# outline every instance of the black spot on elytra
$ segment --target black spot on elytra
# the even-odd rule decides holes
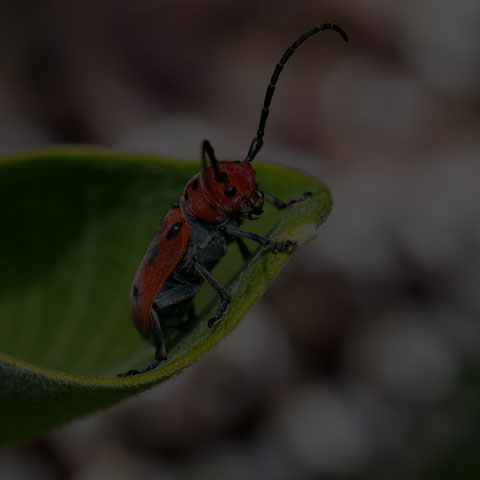
[[[215,209],[215,206],[211,203],[209,205],[212,211],[216,210]]]
[[[138,287],[135,283],[133,286],[133,296],[136,302],[137,303],[138,303],[139,297],[139,292]]]
[[[187,192],[185,192],[184,197],[185,200],[188,200],[189,196]]]
[[[179,232],[182,226],[183,226],[183,222],[175,222],[170,228],[167,234],[167,239],[171,239],[175,237]]]
[[[148,264],[151,265],[153,264],[158,255],[158,244],[154,244],[150,251],[148,259]]]
[[[237,191],[236,187],[232,186],[223,192],[228,197],[234,197],[237,192]]]
[[[239,160],[235,160],[234,163],[243,163]]]
[[[198,179],[195,179],[192,184],[192,188],[193,190],[197,190],[198,188]]]

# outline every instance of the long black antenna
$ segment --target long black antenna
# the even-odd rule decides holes
[[[317,25],[300,35],[290,47],[285,52],[276,66],[266,91],[263,107],[261,113],[259,125],[256,135],[251,144],[247,155],[245,161],[251,162],[262,148],[263,144],[263,139],[266,122],[269,114],[269,109],[279,76],[288,60],[293,54],[298,47],[310,37],[324,30],[333,30],[340,34],[344,41],[348,42],[348,37],[342,28],[335,24],[326,23]]]
[[[220,183],[228,183],[229,179],[227,175],[223,172],[221,172],[219,168],[218,161],[215,156],[214,150],[209,141],[207,140],[203,140],[202,145],[202,150],[201,154],[202,162],[202,171],[206,171],[205,170],[207,166],[207,161],[206,157],[208,156],[209,159],[213,168],[215,180]]]

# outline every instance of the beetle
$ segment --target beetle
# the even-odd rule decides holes
[[[303,202],[312,195],[307,192],[298,198],[285,202],[259,188],[251,163],[261,149],[271,102],[279,76],[289,58],[304,41],[321,31],[334,30],[347,42],[347,34],[338,25],[326,23],[317,25],[300,35],[285,52],[276,66],[267,89],[257,131],[244,161],[218,161],[209,140],[203,140],[201,152],[202,170],[189,180],[179,201],[171,207],[157,231],[140,264],[133,280],[130,297],[130,311],[132,319],[140,334],[152,343],[155,348],[155,359],[142,370],[130,370],[120,376],[126,376],[144,373],[157,367],[167,356],[165,340],[167,330],[180,327],[187,322],[196,319],[192,300],[204,281],[208,282],[218,294],[220,303],[213,317],[208,320],[208,326],[213,327],[221,321],[227,311],[231,298],[230,293],[209,273],[226,253],[228,244],[236,241],[245,260],[249,257],[249,251],[242,239],[255,241],[269,251],[275,253],[289,253],[297,243],[290,240],[274,241],[265,237],[239,229],[244,219],[252,220],[263,213],[263,204],[267,201],[280,210]]]

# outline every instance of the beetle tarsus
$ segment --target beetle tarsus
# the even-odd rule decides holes
[[[162,360],[156,359],[148,365],[143,369],[138,370],[136,369],[132,369],[124,373],[118,375],[118,377],[125,377],[138,375],[146,373],[156,368],[161,362],[163,360],[167,358],[165,357],[166,358],[162,358]]]
[[[288,253],[292,252],[294,247],[297,245],[297,241],[286,240],[284,241],[272,241],[267,247],[268,249],[274,253]]]
[[[208,326],[211,328],[216,326],[222,321],[224,316],[225,316],[227,310],[230,302],[230,297],[224,306],[223,303],[216,315],[208,320]]]

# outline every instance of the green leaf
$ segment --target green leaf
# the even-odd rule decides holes
[[[167,346],[169,358],[155,370],[143,375],[121,378],[115,376],[131,368],[144,366],[153,359],[154,348],[141,339],[129,318],[128,302],[130,285],[137,266],[168,208],[178,199],[188,179],[199,170],[199,162],[176,162],[159,158],[80,149],[48,150],[0,159],[0,248],[2,261],[0,283],[0,444],[28,439],[64,422],[107,406],[168,379],[209,350],[231,331],[259,298],[291,255],[267,253],[260,248],[246,266],[234,245],[213,273],[233,294],[232,303],[223,321],[217,328],[209,329],[205,321],[215,310],[215,294],[208,285],[204,285],[195,301],[202,320],[173,338]],[[258,181],[263,189],[286,201],[310,190],[314,197],[281,213],[267,205],[260,221],[244,223],[244,228],[280,239],[295,239],[300,245],[314,239],[318,225],[324,221],[332,207],[330,193],[322,183],[299,172],[281,167],[255,163]]]

